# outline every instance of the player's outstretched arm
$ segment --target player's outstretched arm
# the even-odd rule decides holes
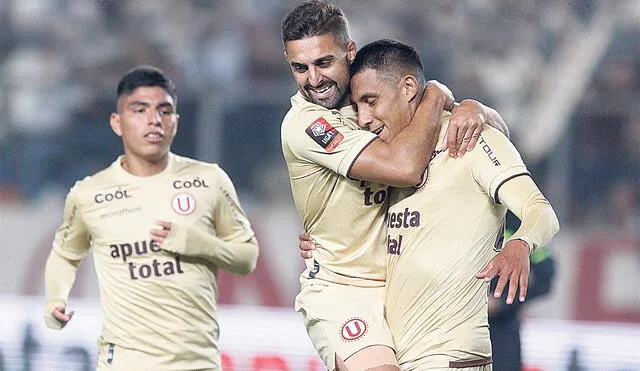
[[[71,319],[74,312],[66,312],[67,300],[70,291],[75,281],[77,270],[80,260],[70,260],[61,256],[53,250],[52,250],[46,263],[44,276],[46,301],[44,315],[44,320],[47,327],[54,329],[62,329]]]
[[[532,179],[528,176],[519,176],[509,180],[500,187],[498,194],[501,203],[508,207],[521,221],[521,225],[509,239],[503,248],[476,277],[488,282],[496,276],[500,276],[494,292],[494,297],[499,298],[509,281],[509,287],[506,302],[510,305],[514,300],[516,292],[519,288],[521,302],[526,299],[530,266],[529,255],[539,247],[546,245],[559,230],[559,224],[556,214],[548,201],[542,194]]]
[[[449,153],[451,157],[459,157],[463,156],[465,152],[473,150],[480,136],[485,123],[497,129],[509,137],[509,130],[500,114],[496,110],[485,105],[473,99],[466,99],[459,103],[455,103],[446,136],[444,149],[449,149]]]
[[[453,105],[453,97],[449,90],[443,85],[436,82],[430,82],[426,88],[418,108],[410,124],[396,135],[391,142],[386,143],[381,140],[376,140],[366,147],[356,159],[348,173],[349,177],[395,186],[411,186],[421,183],[422,178],[436,144],[442,123],[443,110]],[[415,99],[420,96],[419,87],[415,86]]]
[[[213,263],[217,266],[235,274],[244,275],[251,273],[255,268],[259,252],[257,239],[253,236],[247,241],[226,241],[212,234],[193,227],[164,221],[156,222],[161,228],[151,230],[152,240],[159,244],[162,249],[180,255],[204,259]]]

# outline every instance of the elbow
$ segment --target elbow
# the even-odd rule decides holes
[[[407,175],[406,180],[407,181],[405,186],[409,186],[414,187],[412,186],[422,185],[424,182],[424,178],[427,174],[424,171],[420,172],[414,170],[411,173]]]
[[[407,166],[407,163],[397,167],[394,179],[387,184],[397,187],[410,187],[418,185],[423,183],[423,177],[426,177],[425,169],[419,166]]]

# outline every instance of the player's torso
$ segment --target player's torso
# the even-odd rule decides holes
[[[182,168],[174,174],[159,177],[149,181],[105,183],[94,189],[91,199],[84,202],[83,216],[91,236],[94,258],[101,263],[97,268],[109,270],[116,280],[144,281],[160,279],[173,281],[173,276],[186,274],[184,262],[177,256],[162,251],[159,246],[152,242],[150,233],[158,220],[194,226],[215,232],[212,224],[213,206],[215,201],[214,178],[206,179],[189,168]],[[181,276],[179,280],[183,284],[185,280]]]
[[[495,204],[470,175],[468,165],[461,159],[452,159],[445,151],[437,152],[429,165],[429,177],[427,183],[418,190],[404,189],[394,190],[387,219],[387,238],[388,276],[386,307],[387,318],[397,344],[398,356],[401,361],[408,361],[427,354],[454,354],[461,350],[475,350],[481,353],[491,349],[483,337],[489,337],[486,325],[486,284],[473,277],[495,254],[493,249],[497,236],[502,231],[505,208]]]
[[[307,231],[311,234],[317,246],[313,259],[322,267],[311,266],[312,261],[308,261],[311,274],[318,278],[340,283],[370,286],[382,285],[385,278],[384,227],[384,220],[388,202],[388,187],[368,182],[348,179],[327,171],[312,176],[310,188],[313,192],[306,191],[306,202],[303,222]]]
[[[216,300],[215,268],[202,260],[180,256],[164,251],[151,240],[151,230],[158,220],[199,228],[215,233],[212,218],[216,197],[216,180],[214,171],[204,171],[196,165],[174,164],[173,170],[152,177],[132,180],[113,173],[102,174],[102,179],[92,181],[96,185],[82,192],[82,216],[92,239],[92,252],[100,285],[103,314],[105,321],[103,336],[107,342],[115,342],[120,346],[141,350],[158,359],[167,359],[166,354],[184,354],[195,361],[213,359],[219,355],[217,349],[218,326],[215,314]],[[170,357],[174,365],[182,356]],[[158,337],[157,333],[170,334],[170,337]]]
[[[307,271],[302,275],[341,283],[368,286],[379,286],[384,284],[385,271],[384,236],[384,219],[388,204],[388,194],[389,190],[387,186],[348,178],[319,164],[301,159],[286,149],[286,143],[282,144],[289,171],[294,201],[304,225],[304,229],[312,235],[317,247],[313,259],[307,261]],[[341,121],[340,132],[348,138],[347,130],[358,131],[356,113],[351,110],[345,110],[335,113]],[[287,122],[288,130],[305,130],[305,123]],[[327,150],[318,146],[319,151]]]

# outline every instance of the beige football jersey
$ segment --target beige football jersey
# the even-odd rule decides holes
[[[488,284],[474,277],[501,247],[506,209],[496,201],[498,189],[505,182],[514,177],[529,174],[519,154],[505,135],[490,127],[486,126],[474,150],[459,158],[453,159],[444,151],[435,151],[430,163],[428,179],[425,185],[417,190],[396,190],[392,192],[387,222],[388,285],[385,308],[385,314],[396,344],[397,354],[400,363],[411,362],[417,371],[434,367],[448,367],[448,362],[492,356],[487,318],[487,296]],[[439,139],[441,144],[451,115],[446,115]]]
[[[322,279],[333,282],[361,286],[383,286],[385,277],[384,235],[384,218],[388,204],[388,186],[347,178],[348,171],[357,157],[377,136],[369,132],[358,129],[357,114],[350,105],[339,110],[330,110],[309,102],[298,92],[291,100],[292,107],[284,118],[281,130],[282,148],[289,172],[294,201],[306,231],[311,235],[316,244],[313,259],[306,260],[307,268],[301,277]]]
[[[136,177],[123,170],[120,157],[108,168],[76,183],[67,196],[63,223],[56,233],[53,248],[63,257],[74,260],[83,258],[91,245],[100,288],[102,312],[104,323],[99,345],[113,347],[107,356],[118,357],[118,349],[123,348],[123,354],[134,350],[138,369],[159,370],[194,369],[220,369],[221,365],[218,337],[219,331],[216,312],[217,287],[215,266],[201,259],[181,257],[162,250],[150,240],[150,232],[157,220],[171,221],[176,228],[181,225],[208,232],[228,241],[247,242],[254,234],[237,198],[235,190],[226,173],[217,166],[170,154],[168,166],[162,173],[149,177]]]

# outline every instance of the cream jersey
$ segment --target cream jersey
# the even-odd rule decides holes
[[[399,362],[418,364],[418,369],[447,368],[450,361],[489,357],[491,353],[487,315],[487,296],[488,284],[474,277],[488,262],[502,246],[506,208],[497,201],[498,188],[510,178],[529,174],[519,154],[505,135],[486,125],[475,148],[460,158],[451,158],[446,151],[437,151],[433,153],[426,184],[417,190],[399,189],[392,192],[387,221],[388,288],[385,303],[385,315],[394,338]],[[443,141],[451,114],[445,114],[445,121],[441,130],[439,142]]]
[[[100,344],[114,344],[117,358],[118,348],[137,351],[136,361],[138,366],[151,370],[220,369],[221,365],[218,337],[216,266],[202,259],[185,257],[164,251],[150,239],[150,231],[158,219],[184,225],[213,234],[227,241],[247,242],[255,235],[238,201],[236,191],[226,173],[217,164],[209,164],[171,154],[167,168],[159,174],[148,177],[137,177],[125,171],[121,165],[122,156],[106,169],[76,183],[67,196],[63,223],[55,234],[53,249],[61,256],[70,260],[81,260],[91,246],[100,289],[101,307],[104,322]]]
[[[369,287],[384,285],[385,275],[384,235],[384,219],[388,203],[388,186],[348,178],[347,174],[358,155],[377,137],[368,131],[358,130],[356,111],[350,105],[336,111],[308,102],[299,91],[291,100],[292,106],[283,121],[281,130],[282,150],[288,167],[294,201],[305,230],[310,234],[316,245],[313,258],[306,261],[307,268],[300,277],[320,279],[338,283]]]

